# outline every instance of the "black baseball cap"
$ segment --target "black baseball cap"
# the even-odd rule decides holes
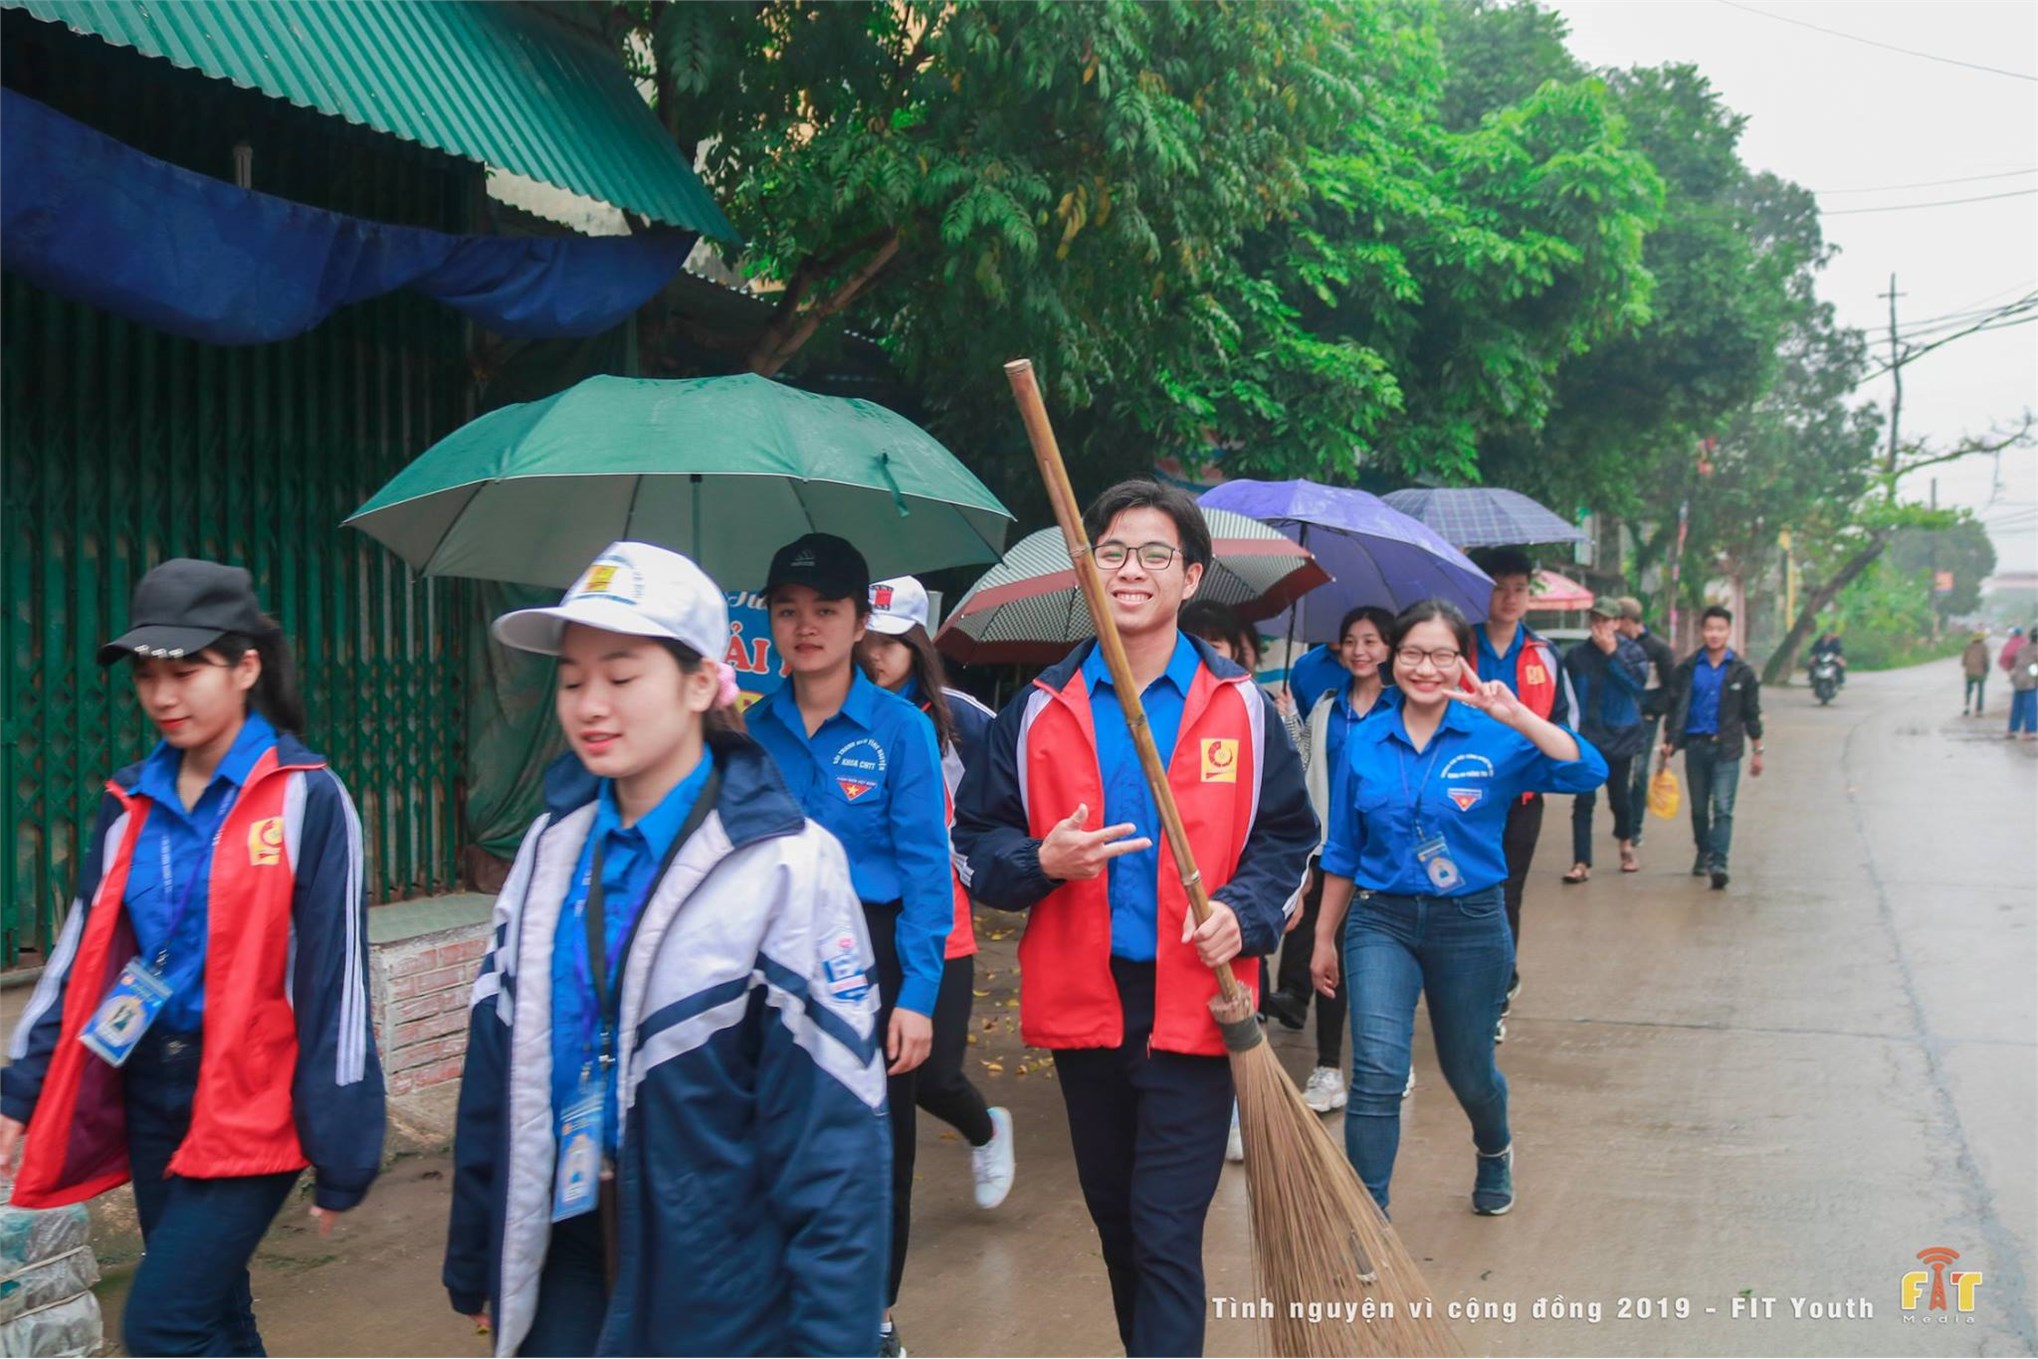
[[[98,649],[97,658],[101,666],[111,665],[128,655],[170,657],[195,655],[227,632],[253,637],[274,632],[274,626],[263,616],[253,589],[251,574],[244,569],[199,559],[177,558],[163,562],[140,579],[132,593],[129,631]]]
[[[860,602],[867,602],[871,583],[867,562],[858,549],[844,538],[819,532],[807,534],[782,547],[774,556],[763,593],[767,598],[781,585],[802,585],[810,587],[823,599],[852,598]]]

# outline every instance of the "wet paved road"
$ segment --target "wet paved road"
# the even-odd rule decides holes
[[[1688,826],[1651,820],[1639,876],[1614,873],[1610,840],[1591,884],[1566,889],[1569,799],[1554,799],[1526,914],[1522,991],[1501,1060],[1514,1092],[1520,1207],[1499,1220],[1469,1214],[1470,1139],[1422,1033],[1396,1185],[1397,1227],[1427,1265],[1439,1308],[1473,1299],[1503,1313],[1458,1330],[1472,1354],[2033,1354],[2038,1222],[2038,748],[2002,740],[2003,709],[1979,721],[1957,717],[1958,672],[1950,663],[1855,679],[1835,707],[1820,710],[1802,689],[1768,694],[1770,772],[1741,784],[1732,888],[1716,894],[1691,877]],[[1003,1065],[982,1082],[1019,1117],[1020,1185],[1003,1210],[983,1215],[970,1206],[964,1147],[924,1118],[913,1254],[898,1316],[908,1345],[922,1354],[1107,1354],[1117,1349],[1100,1259],[1075,1185],[1058,1093],[1005,1033],[1012,940],[989,942],[978,1059]],[[322,1242],[287,1218],[259,1257],[257,1305],[272,1352],[480,1354],[436,1284],[445,1195],[442,1157],[403,1160],[340,1237]],[[1972,1313],[1903,1318],[1899,1286],[1921,1248],[1944,1245],[1983,1276]],[[1212,1217],[1207,1259],[1212,1293],[1254,1299],[1241,1171],[1231,1168]],[[1248,1322],[1212,1322],[1211,1354],[1253,1354],[1263,1342]],[[1534,1303],[1559,1296],[1601,1318],[1536,1320]],[[1311,1053],[1298,1034],[1277,1041],[1290,1070],[1305,1073]],[[1673,1316],[1619,1318],[1620,1300],[1669,1306]],[[1792,1299],[1841,1310],[1839,1320],[1795,1317]]]

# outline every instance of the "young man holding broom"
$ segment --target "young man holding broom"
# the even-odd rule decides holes
[[[1273,705],[1245,671],[1179,631],[1176,618],[1211,559],[1210,536],[1197,505],[1184,492],[1149,481],[1126,481],[1105,492],[1084,514],[1084,527],[1196,860],[1212,898],[1210,919],[1195,928],[1112,680],[1096,642],[1083,644],[1004,708],[958,791],[953,838],[978,901],[1030,914],[1020,948],[1022,1038],[1053,1051],[1086,1202],[1099,1233],[1121,1337],[1129,1355],[1200,1355],[1208,1309],[1202,1266],[1203,1224],[1221,1172],[1234,1089],[1222,1039],[1207,1004],[1218,988],[1212,968],[1229,965],[1241,987],[1257,987],[1257,958],[1276,949],[1318,836],[1299,761]]]

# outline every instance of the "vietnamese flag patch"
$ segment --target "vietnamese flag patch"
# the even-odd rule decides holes
[[[847,779],[838,778],[837,782],[847,798],[853,802],[873,789],[875,785],[871,783]]]

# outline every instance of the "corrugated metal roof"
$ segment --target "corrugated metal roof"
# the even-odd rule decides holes
[[[668,223],[732,242],[740,239],[615,58],[597,42],[520,4],[467,0],[261,0],[0,0],[2,6],[324,113],[459,156],[501,167]]]

